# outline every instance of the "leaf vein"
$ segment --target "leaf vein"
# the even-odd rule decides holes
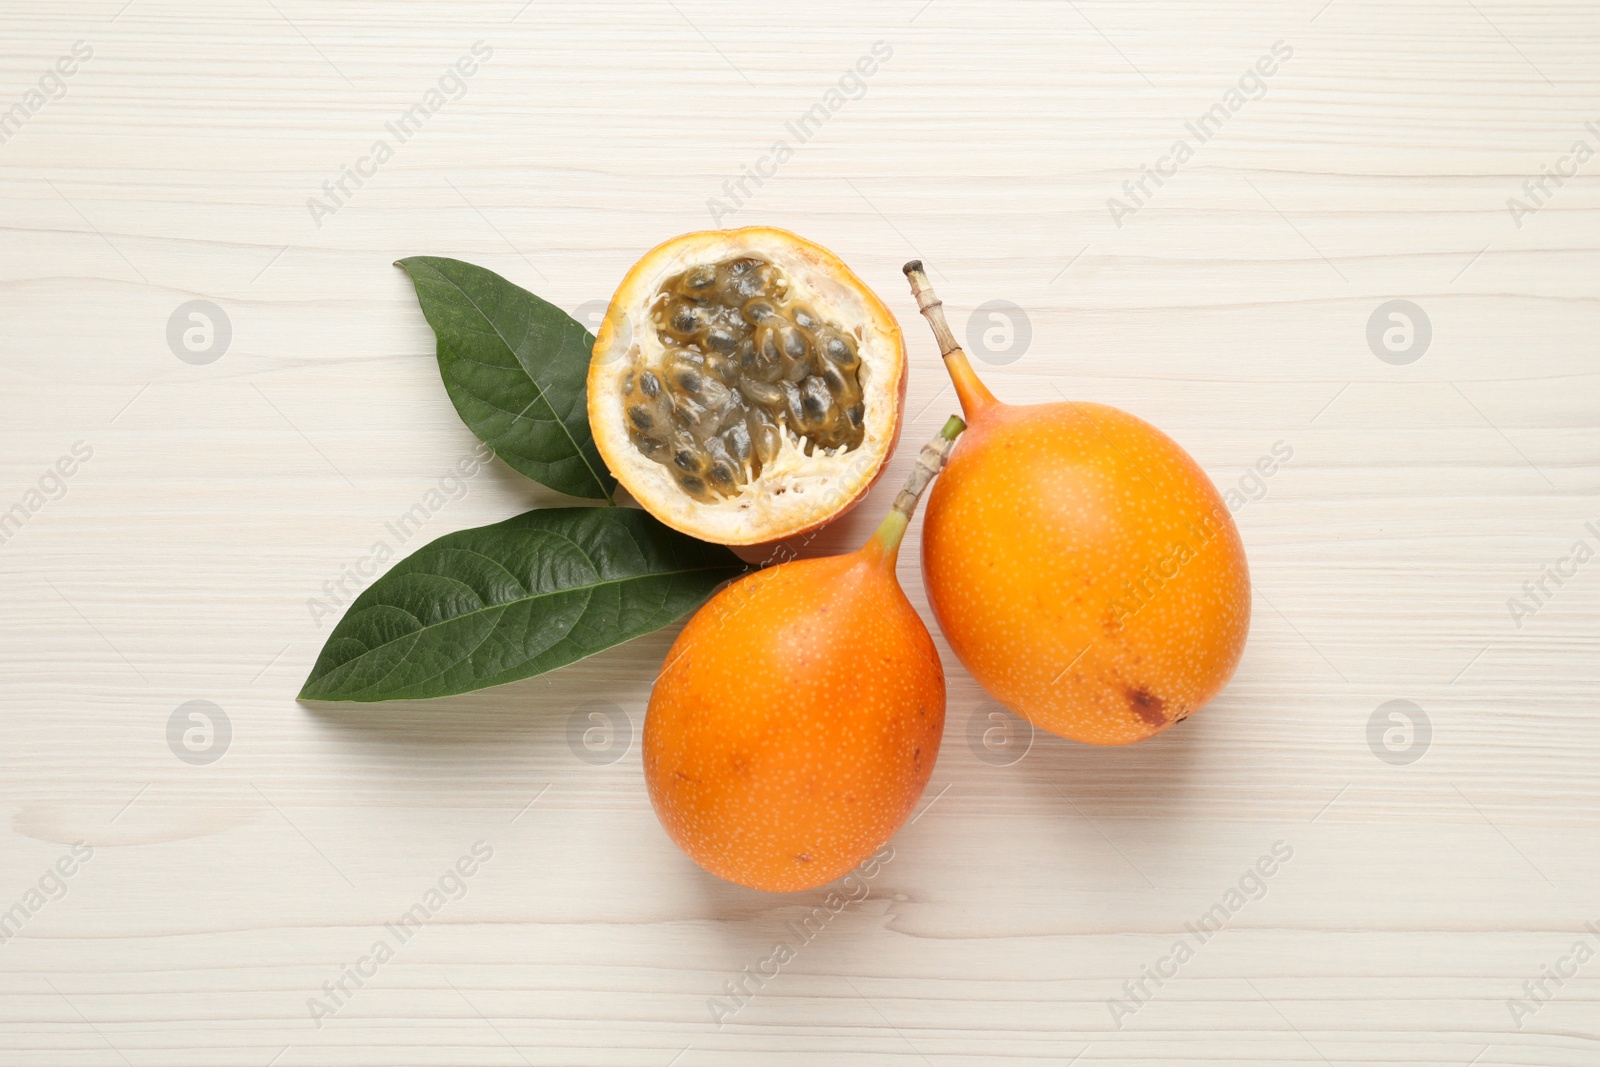
[[[547,399],[545,388],[522,361],[516,348],[500,329],[499,324],[490,319],[488,314],[462,286],[433,266],[435,273],[454,288],[468,303],[493,329],[495,334],[507,348],[539,395],[553,414],[557,414],[557,420],[563,432],[607,501],[614,503],[611,493],[607,490],[604,478],[600,476],[565,422],[561,421],[554,405]]]

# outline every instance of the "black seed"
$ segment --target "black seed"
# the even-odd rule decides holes
[[[732,352],[736,346],[738,340],[733,333],[722,327],[715,327],[706,333],[706,344],[712,349],[722,353]]]
[[[716,279],[717,271],[714,266],[704,265],[692,269],[685,277],[683,284],[686,289],[703,289],[712,285]]]
[[[804,412],[803,399],[797,386],[792,383],[784,382],[781,387],[784,391],[787,410],[787,414],[791,422],[791,428],[798,431],[804,423]]]
[[[758,336],[758,343],[750,349],[742,360],[742,366],[751,378],[769,381],[779,376],[782,370],[782,358],[775,332],[764,326]]]
[[[864,403],[858,403],[847,410],[846,414],[852,426],[857,427],[861,427],[864,416]]]
[[[732,488],[736,483],[736,474],[733,468],[725,462],[719,462],[713,465],[710,471],[710,476],[713,481],[722,486]]]
[[[702,388],[703,382],[699,373],[689,369],[684,369],[679,372],[676,379],[680,388],[689,394],[699,394]]]
[[[719,423],[718,433],[737,423],[742,424],[746,414],[746,407],[742,395],[730,390],[722,410],[722,417]]]
[[[639,384],[641,389],[647,397],[654,398],[659,395],[661,382],[653,372],[647,371],[640,376]]]
[[[804,337],[799,331],[792,328],[787,328],[782,331],[782,346],[784,354],[792,359],[799,359],[807,354],[807,345]]]
[[[753,325],[757,325],[767,320],[775,317],[775,312],[771,304],[760,300],[752,300],[744,306],[742,314],[745,320]]]
[[[811,421],[820,422],[831,406],[831,397],[824,382],[819,378],[814,377],[806,379],[802,390],[802,409]]]
[[[752,270],[734,278],[730,285],[730,289],[739,296],[745,298],[753,297],[759,294],[765,289],[767,280],[763,275],[767,272],[760,270]]]
[[[700,468],[699,459],[694,453],[688,450],[679,450],[674,457],[674,462],[680,469],[690,472],[695,472]]]
[[[775,384],[746,380],[740,383],[740,388],[744,395],[757,404],[768,408],[775,407],[783,402],[784,397],[782,388]]]
[[[696,496],[702,496],[706,490],[705,482],[697,476],[687,474],[678,476],[678,482],[687,491]]]
[[[782,438],[780,432],[771,419],[758,413],[752,413],[752,433],[754,450],[758,464],[770,462],[779,453]]]
[[[791,309],[791,314],[795,323],[802,328],[811,329],[817,325],[817,321],[812,313],[807,309],[801,306],[797,306]]]
[[[708,421],[709,411],[705,406],[686,396],[678,396],[675,401],[674,410],[678,416],[679,426],[691,424],[697,427]]]
[[[650,430],[654,424],[654,418],[650,411],[642,405],[634,405],[628,408],[628,413],[631,420],[640,430]]]
[[[700,389],[697,395],[704,406],[710,411],[720,413],[728,406],[731,398],[730,390],[714,379],[700,379]]]
[[[742,462],[749,459],[751,452],[751,440],[748,428],[742,421],[727,430],[723,438],[731,454]]]

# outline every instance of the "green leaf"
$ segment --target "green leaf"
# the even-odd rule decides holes
[[[584,327],[559,308],[482,267],[443,257],[410,257],[398,263],[412,278],[423,313],[436,334],[438,363],[447,392],[466,425],[506,463],[529,478],[570,496],[611,501],[616,483],[601,460],[587,424],[586,377],[594,339]]]
[[[535,510],[496,524],[444,535],[403,560],[358,596],[330,635],[300,695],[302,699],[364,701],[427,698],[463,693],[540,674],[665,626],[700,605],[720,583],[741,573],[745,565],[731,552],[673,531],[645,512],[631,508],[579,507]]]

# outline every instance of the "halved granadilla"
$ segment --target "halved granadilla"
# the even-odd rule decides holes
[[[855,506],[881,473],[898,437],[906,382],[906,359],[900,327],[885,305],[834,254],[789,232],[770,227],[689,233],[654,248],[629,272],[612,300],[597,339],[588,375],[588,415],[596,444],[610,471],[640,504],[669,526],[706,541],[734,545],[766,543],[817,528]]]

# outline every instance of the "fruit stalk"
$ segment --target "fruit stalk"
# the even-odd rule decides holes
[[[899,545],[911,518],[914,514],[922,494],[947,461],[956,439],[967,426],[958,416],[951,416],[936,437],[921,449],[914,468],[870,543],[877,549],[880,558],[891,561],[896,557]]]
[[[967,419],[971,422],[984,409],[998,402],[972,369],[966,355],[957,342],[945,318],[942,301],[936,295],[926,274],[921,260],[914,260],[905,264],[903,268],[920,311],[931,327],[938,343],[948,372],[952,379]]]

